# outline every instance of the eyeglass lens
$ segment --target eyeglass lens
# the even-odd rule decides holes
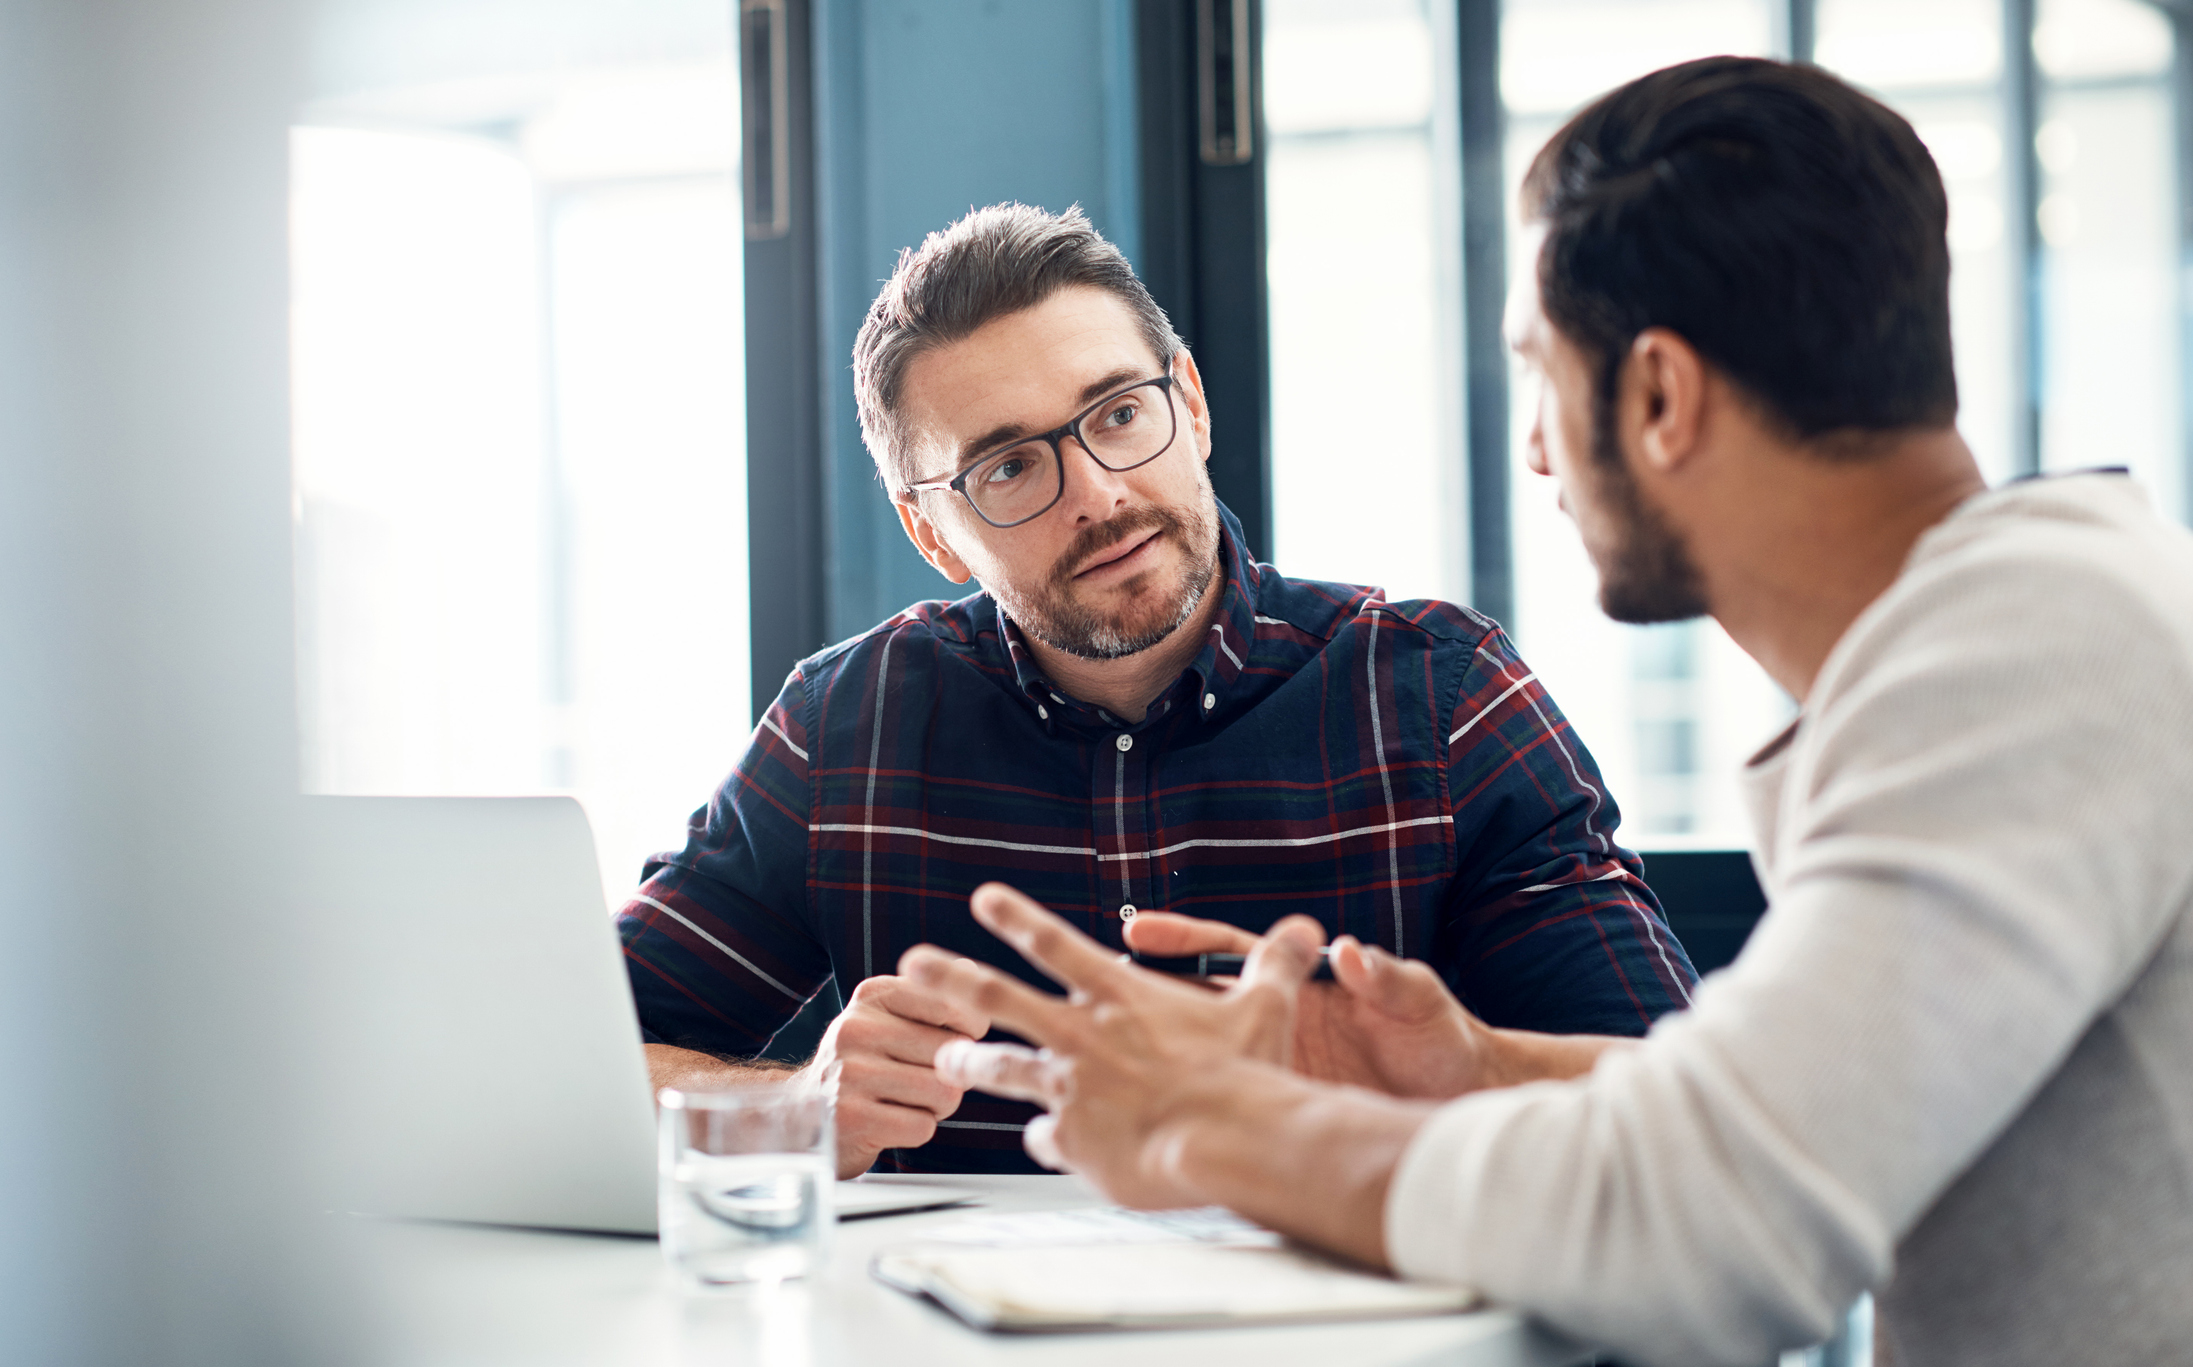
[[[1034,518],[1058,500],[1064,488],[1058,449],[1045,440],[1029,440],[996,453],[970,472],[961,488],[979,513],[987,520],[1001,527]],[[1112,471],[1130,470],[1161,455],[1175,437],[1176,414],[1162,383],[1152,382],[1117,393],[1080,420],[1079,435],[1093,458]]]

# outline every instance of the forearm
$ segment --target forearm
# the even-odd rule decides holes
[[[1588,1074],[1606,1053],[1637,1048],[1639,1040],[1619,1036],[1550,1034],[1516,1029],[1493,1029],[1484,1082],[1471,1090],[1518,1085],[1532,1081],[1563,1080]]]
[[[658,1092],[665,1088],[695,1092],[759,1083],[774,1083],[789,1080],[797,1071],[790,1066],[763,1060],[732,1062],[702,1052],[650,1042],[644,1046],[652,1090]]]
[[[1434,1103],[1397,1099],[1361,1089],[1317,1082],[1272,1066],[1247,1061],[1227,1067],[1199,1088],[1194,1110],[1157,1137],[1157,1161],[1168,1165],[1181,1183],[1250,1218],[1297,1239],[1373,1267],[1387,1267],[1384,1209],[1391,1178],[1413,1135],[1437,1107]]]

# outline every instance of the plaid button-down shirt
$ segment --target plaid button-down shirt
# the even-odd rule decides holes
[[[1695,975],[1631,854],[1616,844],[1617,808],[1586,751],[1496,625],[1466,608],[1434,601],[1388,603],[1373,589],[1290,579],[1241,555],[1239,525],[1223,510],[1226,580],[1221,611],[1195,661],[1133,725],[1056,691],[989,595],[922,604],[799,664],[720,791],[692,819],[686,847],[656,859],[618,921],[647,1039],[728,1055],[755,1055],[817,990],[891,972],[904,949],[927,941],[1051,986],[972,921],[966,899],[986,879],[1015,885],[1108,946],[1138,910],[1176,911],[1262,930],[1292,911],[1434,966],[1461,1000],[1489,1023],[1548,1031],[1641,1034],[1661,1013],[1686,1004]],[[972,1092],[926,1147],[887,1154],[880,1167],[919,1171],[1031,1170],[1018,1141],[1030,1107]]]

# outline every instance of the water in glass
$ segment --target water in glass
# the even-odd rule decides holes
[[[827,1198],[835,1178],[829,1157],[800,1153],[717,1155],[688,1151],[677,1163],[664,1189],[659,1226],[666,1253],[684,1276],[701,1286],[776,1280],[804,1276],[819,1264],[832,1216]]]
[[[787,1083],[739,1088],[717,1093],[663,1092],[659,1233],[667,1262],[687,1284],[703,1288],[804,1276],[822,1265],[834,1227],[834,1147],[832,1088],[813,1089]]]

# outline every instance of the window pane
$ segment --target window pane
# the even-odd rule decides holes
[[[2167,77],[2172,55],[2170,27],[2147,6],[2128,0],[2055,0],[2042,8],[2034,44],[2046,79],[2036,147],[2043,167],[2039,216],[2043,242],[2042,455],[2046,469],[2126,464],[2172,517],[2185,511],[2185,458],[2180,436],[2179,352],[2172,111]]]
[[[293,347],[301,717],[308,791],[410,794],[576,792],[588,805],[611,893],[630,888],[645,854],[678,842],[684,818],[730,767],[748,724],[741,241],[735,183],[736,79],[729,6],[680,0],[613,6],[354,3],[323,8],[321,92],[293,134]]]
[[[1438,45],[1424,0],[1268,0],[1264,12],[1268,273],[1270,307],[1275,561],[1292,575],[1383,585],[1391,597],[1462,597],[1466,589],[1460,422],[1458,218],[1452,207],[1456,173]]]
[[[1660,847],[1685,841],[1741,846],[1749,836],[1734,778],[1741,762],[1790,715],[1786,698],[1711,620],[1640,628],[1612,623],[1597,605],[1597,577],[1568,518],[1558,508],[1554,483],[1528,472],[1519,456],[1531,416],[1529,391],[1517,373],[1512,406],[1516,456],[1512,474],[1518,644],[1599,762],[1624,813],[1624,839]],[[1502,88],[1509,121],[1506,155],[1513,243],[1513,195],[1535,152],[1577,107],[1615,85],[1674,62],[1721,53],[1765,55],[1773,38],[1773,11],[1755,0],[1508,0],[1502,15]]]
[[[2013,305],[2018,270],[2009,253],[2003,127],[2001,6],[1994,0],[1820,0],[1817,52],[1820,64],[1878,96],[1910,121],[1937,161],[1950,202],[1951,306],[1960,400],[1959,427],[1991,483],[2013,475],[2016,335]]]

